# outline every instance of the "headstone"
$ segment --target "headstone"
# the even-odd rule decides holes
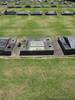
[[[30,5],[26,5],[25,8],[31,8],[31,6]]]
[[[4,15],[16,15],[16,12],[13,10],[9,11],[5,10]]]
[[[21,12],[16,12],[16,15],[29,15],[29,13],[24,11],[19,11]]]
[[[73,15],[74,13],[73,12],[65,11],[66,12],[62,12],[61,15]]]
[[[54,51],[54,48],[53,47],[51,38],[43,38],[41,39],[32,39],[22,40],[24,41],[20,44],[22,44],[20,52],[20,55],[53,55]]]
[[[46,12],[45,15],[57,15],[57,13],[55,12]]]
[[[35,16],[39,15],[43,15],[43,13],[41,12],[31,12],[30,14]]]
[[[16,42],[16,39],[6,38],[2,37],[4,38],[0,38],[0,55],[8,55],[8,56],[12,54],[12,51]]]
[[[75,54],[75,36],[71,36],[67,37],[64,37],[58,38],[58,41],[65,55],[70,55]]]

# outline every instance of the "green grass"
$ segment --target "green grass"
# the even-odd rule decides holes
[[[38,37],[45,36],[43,37],[50,36],[55,36],[70,35],[75,35],[75,16],[63,16],[59,15],[57,16],[38,16],[40,17],[34,16],[0,16],[0,36],[12,36],[23,37],[23,36],[27,37],[31,36],[29,37]],[[43,8],[34,8],[36,9],[32,8],[28,9],[27,7],[27,9],[23,8],[22,9],[16,8],[18,9],[12,9],[10,10],[22,11],[20,10],[25,11],[40,11],[40,10],[44,12],[45,11],[55,11],[55,10],[60,13],[61,11],[62,13],[63,9],[59,8],[48,8],[50,9],[46,8],[45,9]],[[67,10],[70,11],[75,11],[74,9],[70,9],[66,8],[64,10],[67,11]]]
[[[75,58],[61,58],[43,59],[29,59],[25,58],[27,59],[0,59],[0,100],[56,100],[54,99],[61,100],[74,100],[75,98]]]
[[[27,17],[21,16],[0,16],[0,36],[16,36],[18,37],[25,36],[29,37],[27,36],[35,36],[33,37],[38,36],[55,36],[70,35],[75,35],[75,27],[74,29],[75,23],[75,17],[73,16],[67,17],[69,16],[64,17],[60,16],[55,17],[41,16],[42,17],[32,16]]]

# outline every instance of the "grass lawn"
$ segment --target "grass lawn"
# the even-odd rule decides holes
[[[30,58],[10,59],[1,59],[0,57],[0,100],[57,100],[74,100],[75,98],[75,58],[56,58],[52,57],[54,58],[39,59],[39,58],[34,59]],[[70,35],[75,35],[75,16],[63,16],[59,15],[61,16],[43,16],[39,17],[35,16],[0,16],[0,36],[26,37],[44,37],[51,36],[55,37],[65,35],[69,36]],[[59,12],[63,11],[63,9],[56,10]],[[68,10],[73,10],[74,12],[74,9],[70,9]],[[30,10],[33,11],[33,9]],[[48,10],[46,9],[45,9],[46,11]],[[67,10],[66,8],[65,10]]]
[[[42,37],[51,36],[55,36],[70,35],[75,35],[75,16],[64,16],[58,15],[60,16],[0,16],[0,36],[12,36],[23,37],[23,36],[27,37],[31,36],[29,37],[39,37],[44,36]],[[50,10],[54,11],[55,9],[56,8],[48,10],[48,8],[46,9],[41,9],[41,11],[50,11]],[[64,10],[62,9],[58,9],[57,7],[56,11],[58,12],[62,12]],[[32,8],[28,9],[25,9],[27,11],[34,11],[34,9]],[[65,11],[69,10],[70,11],[74,11],[74,9],[66,9],[65,7]],[[36,11],[40,11],[39,7],[37,10],[36,8]],[[14,9],[19,11],[21,10],[17,8],[18,9]],[[23,9],[25,8],[21,9],[23,11],[25,10]]]
[[[75,98],[75,58],[61,58],[43,59],[29,59],[25,58],[27,59],[0,59],[0,100],[74,100]]]

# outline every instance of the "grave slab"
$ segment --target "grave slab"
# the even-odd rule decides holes
[[[40,39],[31,39],[23,40],[21,48],[20,53],[21,56],[26,55],[53,55],[54,51],[54,48],[53,47],[51,38],[44,38]]]

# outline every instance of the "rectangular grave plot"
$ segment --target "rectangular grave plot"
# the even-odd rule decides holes
[[[20,53],[20,55],[52,55],[54,52],[53,46],[52,45],[51,40],[49,40],[45,38],[43,39],[30,39],[26,40],[26,44],[25,42],[21,48]]]
[[[7,56],[11,55],[13,49],[16,42],[16,40],[9,38],[0,38],[0,55],[9,55]]]
[[[75,14],[73,12],[65,11],[66,12],[62,12],[61,15],[66,15],[64,16],[73,15]]]
[[[75,37],[61,37],[63,38],[59,38],[58,41],[65,55],[71,55],[75,54],[75,44],[74,40],[75,42]]]
[[[10,40],[10,38],[0,38],[0,55],[4,55],[4,51]]]
[[[43,13],[41,12],[31,12],[30,15],[39,16],[43,15]]]

